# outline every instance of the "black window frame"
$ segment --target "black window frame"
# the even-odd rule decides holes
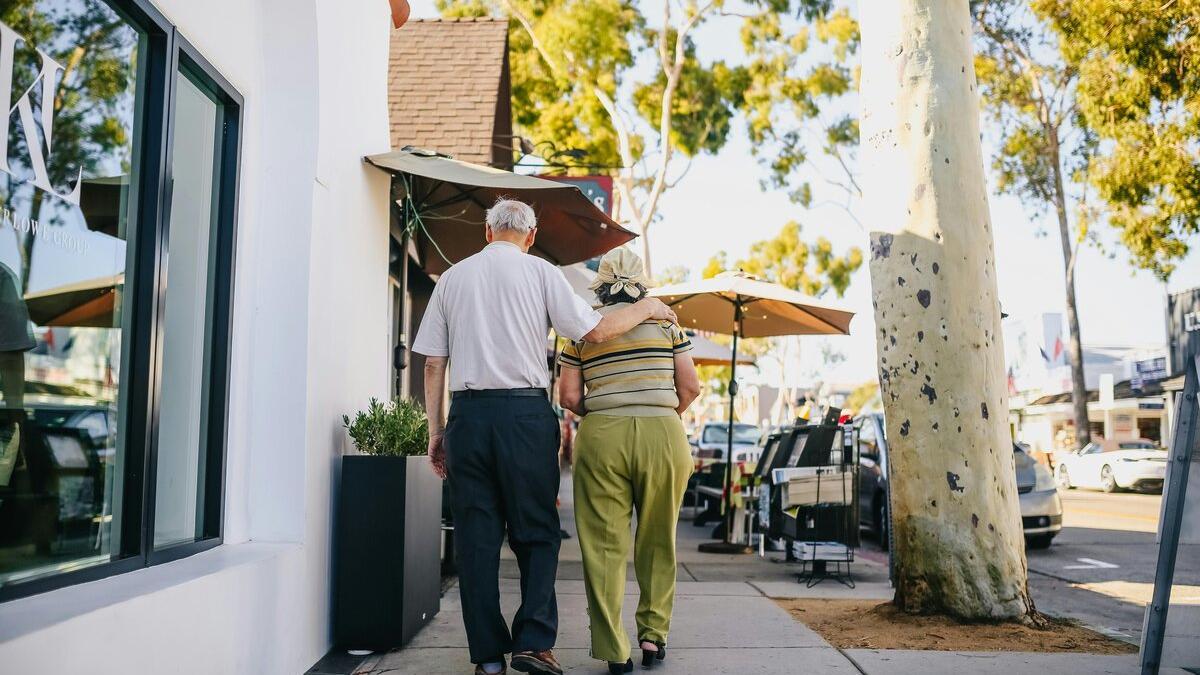
[[[105,0],[106,4],[146,36],[138,106],[135,116],[139,123],[134,145],[138,170],[130,188],[131,222],[127,243],[132,270],[126,282],[128,325],[123,367],[125,408],[118,411],[124,455],[122,494],[112,496],[122,503],[119,543],[108,562],[0,586],[0,602],[31,596],[184,558],[222,545],[224,536],[224,498],[235,262],[244,100],[240,92],[147,0]],[[198,540],[154,549],[154,518],[158,417],[164,332],[165,281],[167,272],[176,77],[184,71],[223,106],[224,115],[214,187],[217,192],[213,244],[217,248],[213,295],[213,324],[208,389],[207,445],[200,452],[206,462],[202,528]]]

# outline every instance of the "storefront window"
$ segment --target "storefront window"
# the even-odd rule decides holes
[[[169,220],[165,318],[165,334],[158,436],[156,504],[154,526],[154,544],[156,548],[195,540],[203,535],[203,510],[207,439],[207,374],[210,370],[212,335],[211,287],[215,278],[215,250],[212,239],[217,194],[215,187],[218,176],[222,107],[185,73],[178,73],[172,153],[173,170]]]
[[[6,132],[0,136],[0,601],[175,559],[220,544],[238,149],[241,99],[147,0],[0,0],[0,99],[7,99]]]
[[[120,366],[127,300],[123,283],[130,271],[126,236],[130,226],[130,177],[137,170],[134,158],[142,34],[102,2],[44,2],[0,3],[0,97],[10,102],[0,166],[0,497],[0,585],[110,561],[118,547],[120,509],[118,496],[125,460],[118,423],[125,381]]]

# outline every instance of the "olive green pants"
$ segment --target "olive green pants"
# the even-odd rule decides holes
[[[576,525],[582,554],[591,634],[591,656],[611,662],[625,662],[631,650],[621,619],[629,547],[633,538],[635,573],[641,593],[635,617],[638,638],[665,643],[670,625],[674,599],[676,576],[675,536],[680,507],[693,464],[683,425],[676,415],[656,417],[609,416],[592,413],[581,422],[575,442],[574,491]],[[638,517],[636,535],[631,538],[631,519],[635,509]]]

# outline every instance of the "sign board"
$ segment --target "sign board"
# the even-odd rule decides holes
[[[541,175],[540,178],[575,185],[602,211],[611,217],[613,208],[613,181],[611,176],[602,175],[586,176],[571,176]]]
[[[1168,371],[1169,375],[1178,375],[1191,360],[1200,354],[1200,287],[1169,295],[1167,299],[1167,311]]]
[[[1134,362],[1134,371],[1131,381],[1131,387],[1135,390],[1141,389],[1144,385],[1160,381],[1167,378],[1169,374],[1166,357],[1157,357],[1155,358],[1138,361]]]

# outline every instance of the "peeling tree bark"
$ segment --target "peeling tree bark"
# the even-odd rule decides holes
[[[1029,619],[1036,616],[1027,588],[1027,574],[1007,413],[1008,405],[991,229],[979,131],[979,114],[967,0],[893,0],[873,4],[861,17],[863,41],[862,129],[865,202],[889,219],[872,223],[870,264],[877,331],[879,375],[890,449],[890,474],[897,605],[909,612],[941,612],[964,619]]]

